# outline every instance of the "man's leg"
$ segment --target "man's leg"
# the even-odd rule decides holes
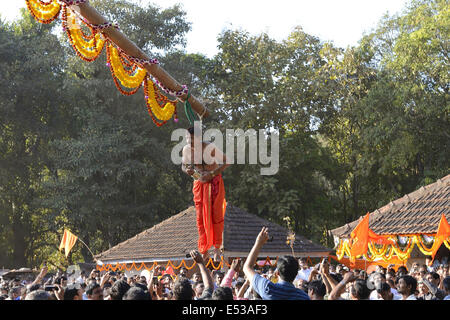
[[[213,244],[215,248],[214,255],[214,260],[216,261],[220,260],[221,253],[221,249],[223,241],[224,220],[226,207],[225,195],[225,191],[222,177],[217,175],[212,182],[213,187],[212,188],[213,192],[212,203],[212,212],[213,236]]]
[[[207,245],[207,238],[205,229],[204,224],[203,201],[203,191],[202,184],[196,180],[194,183],[193,191],[196,215],[198,234],[199,238],[198,239],[198,246],[199,252],[205,256],[208,250]]]

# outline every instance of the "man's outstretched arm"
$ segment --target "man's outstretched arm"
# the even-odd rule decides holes
[[[267,227],[263,227],[256,240],[254,245],[245,262],[243,269],[244,273],[249,281],[253,284],[253,279],[256,274],[254,270],[254,266],[256,263],[257,258],[261,249],[266,242],[268,241],[269,237],[269,232]]]

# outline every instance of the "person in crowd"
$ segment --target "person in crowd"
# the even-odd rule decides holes
[[[311,282],[310,282],[308,286],[308,295],[310,299],[311,300],[324,300],[324,296],[326,295],[326,287],[322,280],[315,280]]]
[[[295,279],[297,281],[301,279],[307,282],[308,280],[309,282],[309,278],[311,271],[311,269],[308,264],[307,258],[302,257],[304,258],[299,259],[299,267],[300,267],[297,275]]]
[[[38,290],[34,290],[27,294],[24,300],[50,300],[50,295],[46,291],[39,289]]]
[[[299,266],[298,260],[291,256],[283,256],[278,259],[277,269],[279,276],[279,281],[275,284],[256,273],[253,267],[256,263],[257,258],[261,249],[269,239],[269,230],[267,227],[263,227],[256,240],[254,245],[245,262],[243,270],[245,275],[249,280],[254,290],[265,300],[309,300],[308,294],[294,286],[293,282],[298,274]]]
[[[443,300],[450,300],[450,276],[446,276],[448,277],[445,277],[443,281],[442,281],[444,289],[446,293],[446,295]]]
[[[125,293],[129,290],[131,286],[124,280],[118,280],[120,281],[116,281],[111,288],[110,293],[110,299],[113,300],[122,300]]]
[[[446,294],[444,290],[439,289],[440,282],[441,282],[439,274],[435,272],[430,272],[426,274],[425,275],[425,276],[420,279],[425,286],[426,286],[428,290],[426,295],[424,295],[424,300],[442,300],[445,298]]]
[[[87,286],[86,291],[86,293],[88,300],[103,300],[103,291],[99,284],[97,283],[91,283]]]
[[[151,297],[149,293],[140,287],[134,286],[135,287],[131,287],[123,296],[122,300],[151,300]]]
[[[413,277],[409,275],[403,275],[398,279],[397,288],[398,293],[402,295],[402,300],[418,300],[415,296],[415,294],[417,286],[417,280]]]

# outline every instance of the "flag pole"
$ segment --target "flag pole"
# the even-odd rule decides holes
[[[90,249],[84,242],[85,241],[83,241],[79,238],[77,239],[88,249],[92,256],[94,260],[95,263],[97,260],[94,255]]]

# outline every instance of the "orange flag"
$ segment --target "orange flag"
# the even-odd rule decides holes
[[[64,247],[66,257],[68,257],[69,253],[75,244],[78,238],[78,237],[71,233],[70,231],[66,230],[65,229],[64,234],[59,248],[60,252]]]
[[[371,242],[381,245],[384,244],[393,244],[393,242],[379,235],[372,231],[369,227],[369,212],[351,233],[352,244],[350,249],[351,255],[350,260],[353,264],[356,260],[356,257],[362,255],[366,253],[368,249],[368,243]]]
[[[357,256],[363,255],[367,252],[369,239],[369,213],[364,218],[356,227],[351,233],[351,246],[350,251],[351,255],[350,260],[354,262]]]
[[[444,241],[449,237],[450,237],[450,226],[446,218],[445,214],[442,214],[438,229],[432,249],[432,257],[434,261],[434,259],[436,254],[439,249]]]

